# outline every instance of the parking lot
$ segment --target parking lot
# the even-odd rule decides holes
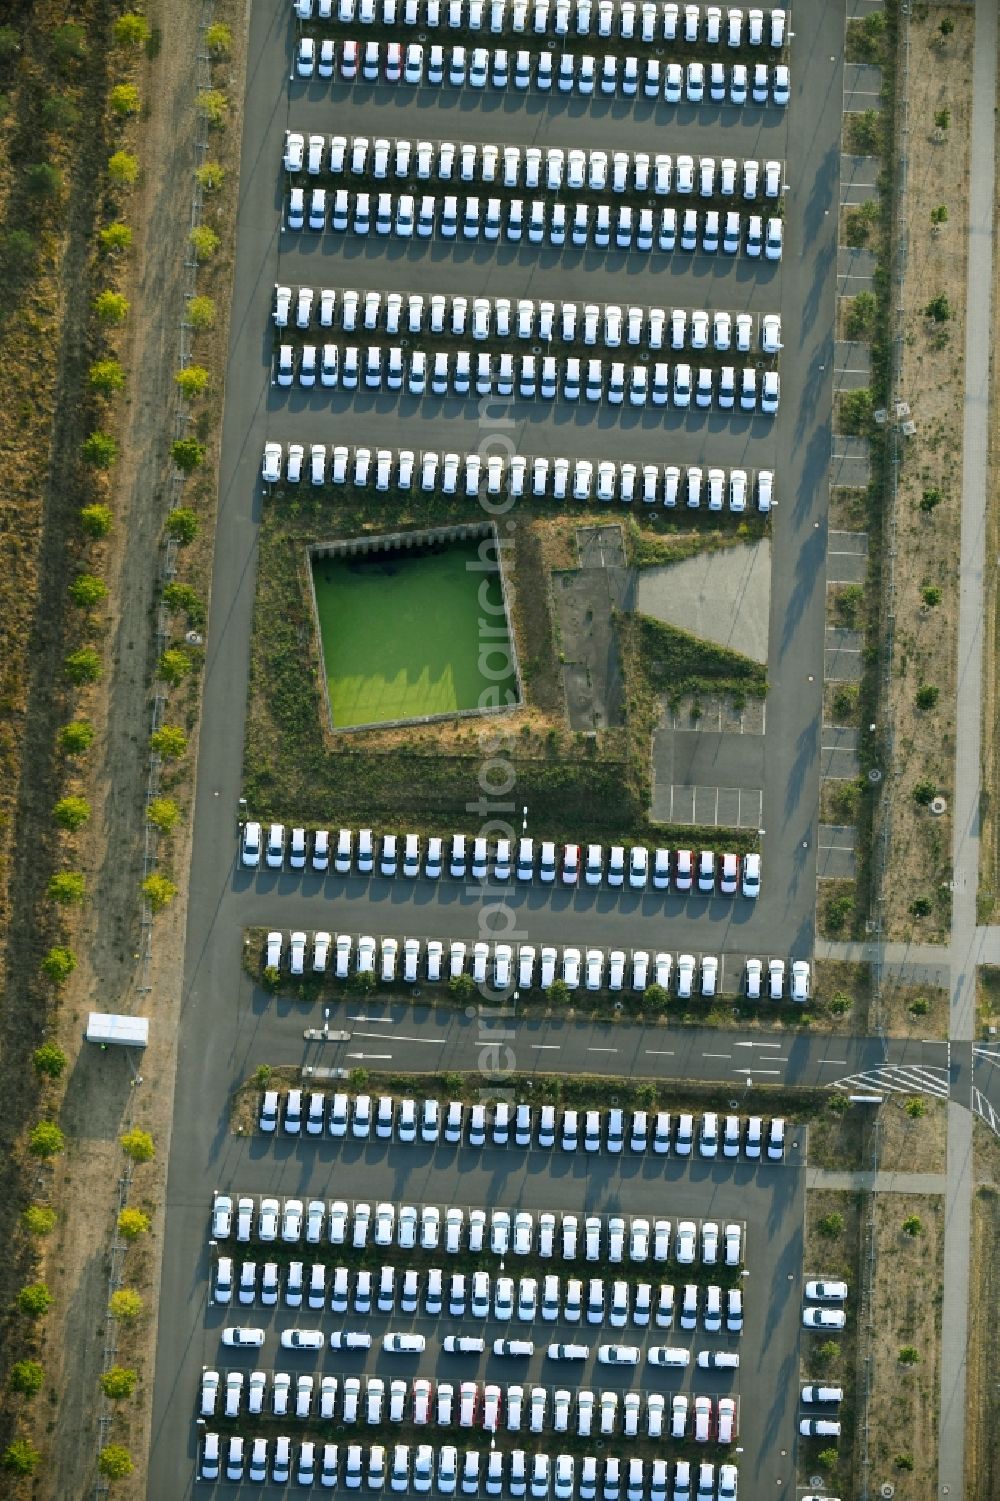
[[[481,1455],[463,1493],[517,1495],[518,1450],[532,1476],[536,1453],[548,1454],[550,1494],[560,1453],[573,1461],[575,1495],[592,1459],[598,1495],[610,1495],[617,1458],[622,1489],[656,1494],[653,1461],[660,1461],[667,1497],[683,1494],[686,1461],[693,1495],[711,1464],[713,1501],[727,1464],[757,1466],[767,1424],[792,1421],[796,1388],[766,1375],[794,1346],[799,1315],[798,1278],[803,1184],[801,1143],[747,1118],[678,1117],[434,1105],[340,1094],[266,1097],[260,1130],[242,1152],[233,1193],[202,1207],[205,1324],[201,1337],[212,1408],[199,1428],[204,1469],[204,1433],[220,1433],[223,1479],[231,1434],[242,1437],[246,1481],[255,1437],[267,1439],[270,1479],[278,1435],[288,1435],[294,1466],[303,1442],[314,1442],[317,1485],[332,1440],[343,1487],[350,1443],[384,1446],[389,1469],[398,1466],[400,1490],[421,1490],[418,1445],[430,1443],[437,1491],[448,1493],[448,1445]],[[224,1329],[255,1331],[246,1350],[221,1342]],[[288,1348],[291,1329],[306,1330],[307,1349]],[[644,1481],[626,1475],[632,1458],[642,1461]],[[320,1198],[334,1173],[338,1199]],[[404,1335],[400,1352],[386,1347],[388,1335]],[[191,1396],[196,1409],[203,1401],[204,1375]]]
[[[369,1378],[422,1380],[479,1383],[478,1402],[489,1384],[544,1387],[554,1417],[557,1391],[570,1390],[569,1422],[579,1421],[579,1392],[619,1392],[640,1393],[639,1422],[649,1425],[649,1394],[704,1396],[737,1398],[740,1496],[761,1496],[794,1485],[804,1181],[802,1143],[789,1141],[784,1162],[631,1159],[626,1155],[412,1146],[237,1138],[229,1132],[229,1094],[260,1061],[254,1040],[287,1013],[239,980],[240,934],[248,924],[381,931],[370,905],[434,904],[438,937],[450,941],[478,905],[462,888],[351,883],[334,902],[290,875],[234,879],[232,825],[239,785],[264,442],[358,449],[473,454],[492,432],[526,457],[613,463],[616,485],[626,464],[773,473],[778,506],[773,533],[767,729],[761,812],[765,869],[774,876],[745,922],[754,942],[708,939],[737,922],[732,901],[715,896],[670,914],[652,943],[653,894],[599,892],[591,904],[530,889],[516,899],[532,922],[554,916],[553,942],[655,950],[808,953],[811,947],[822,670],[826,489],[829,466],[843,19],[817,0],[796,4],[789,108],[762,100],[741,105],[711,97],[709,43],[692,55],[707,65],[704,100],[656,98],[627,94],[622,64],[612,94],[580,94],[578,61],[571,91],[539,87],[539,55],[579,57],[605,49],[531,38],[529,88],[429,83],[409,85],[293,75],[299,28],[286,7],[252,10],[231,348],[188,939],[186,984],[169,1183],[149,1495],[194,1494],[200,1456],[197,1417],[202,1370],[280,1373]],[[280,1329],[319,1327],[326,1339],[356,1316],[254,1302],[248,1324],[265,1329],[263,1355],[221,1345],[221,1331],[235,1322],[209,1298],[217,1249],[208,1245],[213,1192],[240,1197],[362,1202],[542,1213],[705,1220],[745,1225],[745,1323],[742,1333],[683,1331],[689,1353],[734,1346],[746,1354],[738,1370],[653,1370],[645,1358],[662,1331],[629,1323],[616,1331],[641,1351],[631,1378],[597,1362],[597,1345],[612,1342],[604,1323],[571,1381],[544,1354],[539,1313],[532,1356],[447,1355],[419,1309],[404,1326],[425,1333],[426,1349],[413,1357],[384,1353],[379,1334],[399,1328],[400,1311],[369,1314],[372,1349],[307,1355],[278,1345]],[[515,189],[448,195],[438,183],[433,236],[376,234],[378,188],[370,187],[371,232],[284,228],[291,179],[280,168],[288,132],[474,145],[478,164],[489,146],[627,153],[631,171],[642,153],[782,164],[782,260],[747,254],[744,225],[738,254],[704,248],[705,214],[729,212],[722,193],[690,206],[699,217],[696,249],[639,249],[639,199],[627,244],[615,245],[622,221],[609,212],[610,244],[595,244],[599,200],[618,210],[611,193],[586,192],[588,243],[572,244],[575,208],[565,187],[534,190],[546,207],[543,241],[531,243],[529,211],[519,241],[484,239],[488,197],[510,204]],[[276,384],[275,286],[379,293],[455,297],[534,302],[599,306],[605,333],[594,354],[561,354],[556,396],[491,397]],[[667,352],[672,399],[652,404],[610,401],[612,355],[604,309],[643,311],[640,352],[651,355],[649,309],[706,311],[749,315],[757,338],[765,315],[781,314],[781,403],[776,413],[722,408],[715,399],[724,350],[704,352],[714,380],[711,407],[674,402],[674,365],[700,361],[691,349]],[[673,1500],[678,1458],[691,1461],[693,1501],[701,1462],[692,1403],[688,1438],[656,1442],[669,1470],[654,1473],[651,1449],[617,1453],[644,1461],[643,1477],[597,1475],[596,1495]],[[545,1494],[589,1496],[586,1457],[615,1457],[568,1430],[546,1437]],[[482,198],[481,237],[441,236],[446,196]],[[601,400],[566,399],[566,360],[601,360]],[[269,1421],[268,1439],[289,1434],[295,1464],[302,1433]],[[450,335],[427,352],[479,351]],[[565,206],[566,243],[550,237],[559,207]],[[729,1456],[713,1444],[714,1488]],[[345,1489],[349,1436],[337,1433]],[[499,377],[499,345],[490,344],[490,382]],[[571,1479],[555,1467],[562,1452],[577,1463]],[[716,785],[692,763],[691,786]],[[489,1318],[490,1336],[520,1324]],[[497,1495],[484,1468],[474,1489]],[[570,1343],[574,1322],[551,1321]],[[382,1434],[389,1468],[396,1436]],[[368,1467],[371,1436],[358,1425]]]

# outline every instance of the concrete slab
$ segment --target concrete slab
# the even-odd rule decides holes
[[[860,769],[857,749],[858,733],[854,728],[824,725],[822,731],[820,765],[820,777],[835,779],[852,779],[858,775]]]
[[[880,11],[884,9],[884,0],[848,0],[847,11],[848,19],[862,19],[874,11]]]
[[[624,716],[623,680],[617,642],[612,619],[614,610],[631,610],[634,606],[633,572],[626,567],[623,536],[618,524],[581,529],[577,534],[581,568],[554,575],[552,585],[554,606],[559,624],[564,662],[563,681],[569,721],[572,729],[588,731],[622,724]]]
[[[843,296],[853,295],[862,290],[871,290],[876,263],[876,255],[870,249],[841,246],[838,249],[838,293]]]
[[[856,341],[839,341],[835,344],[834,365],[834,384],[836,390],[847,390],[858,389],[870,385],[871,377],[871,357],[869,344]]]
[[[764,737],[681,730],[664,725],[654,734],[652,750],[653,791],[651,815],[656,821],[755,828],[760,826],[765,748]]]
[[[825,677],[827,681],[859,682],[862,675],[861,653],[864,641],[862,633],[838,627],[827,627],[825,645]]]
[[[867,556],[869,544],[867,532],[831,530],[829,534],[828,547],[829,554],[834,555],[846,554],[860,556]]]
[[[742,544],[697,556],[665,568],[641,569],[637,581],[636,607],[639,612],[739,652],[762,664],[767,661],[771,563],[770,540],[765,539],[752,544]]]
[[[725,697],[707,700],[699,697],[697,701],[697,714],[693,713],[695,702],[692,698],[682,699],[675,709],[664,700],[663,707],[664,722],[676,730],[738,734],[763,735],[766,729],[766,700],[749,698],[742,709],[737,712],[731,700]]]
[[[827,559],[827,583],[863,583],[867,574],[867,558],[868,544],[867,533],[830,532]]]
[[[877,158],[869,156],[856,156],[841,154],[841,203],[847,205],[856,205],[878,197],[877,184],[879,172],[879,162]]]
[[[869,444],[867,439],[833,434],[830,475],[831,486],[838,488],[866,488],[870,478]]]
[[[845,63],[844,72],[844,112],[860,112],[867,109],[880,107],[882,88],[882,73],[880,68],[874,65]]]
[[[853,826],[833,826],[820,824],[818,831],[818,848],[817,879],[853,879],[856,872],[856,860],[855,856],[856,832]]]
[[[651,815],[654,821],[683,825],[753,829],[760,828],[762,813],[762,792],[752,789],[706,787],[672,784],[665,787],[654,787]]]

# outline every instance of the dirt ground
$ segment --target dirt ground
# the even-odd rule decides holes
[[[970,1319],[970,1339],[968,1357],[967,1390],[979,1396],[969,1401],[966,1434],[966,1476],[970,1496],[995,1496],[1000,1485],[1000,1449],[997,1444],[997,1434],[1000,1427],[1000,1386],[996,1378],[1000,1356],[1000,1326],[994,1314],[1000,1303],[1000,1264],[996,1253],[1000,1238],[1000,1191],[995,1182],[977,1189],[973,1202],[970,1302],[974,1308],[989,1310],[991,1316]]]
[[[915,1119],[906,1114],[907,1097],[893,1094],[880,1109],[881,1129],[879,1152],[879,1166],[882,1171],[906,1173],[944,1173],[946,1166],[947,1101],[925,1095],[917,1096],[925,1108],[925,1114]]]
[[[911,1196],[892,1193],[879,1195],[876,1207],[877,1248],[873,1314],[875,1326],[873,1398],[870,1411],[872,1478],[880,1484],[888,1480],[895,1484],[897,1501],[920,1501],[936,1493],[937,1465],[937,1436],[940,1378],[940,1321],[944,1226],[943,1197]],[[902,1230],[903,1221],[914,1214],[922,1221],[922,1233],[913,1237]],[[919,1352],[918,1362],[909,1365],[899,1360],[900,1351],[911,1345]],[[913,1470],[898,1467],[896,1457],[912,1456]]]
[[[806,1278],[841,1279],[847,1281],[850,1292],[847,1308],[848,1322],[844,1332],[832,1338],[821,1334],[803,1333],[799,1378],[843,1386],[845,1398],[838,1414],[844,1429],[838,1445],[840,1460],[833,1472],[825,1472],[824,1491],[846,1497],[852,1494],[852,1460],[856,1406],[856,1329],[863,1194],[809,1190],[806,1200],[806,1227],[803,1269]],[[817,1470],[815,1454],[825,1446],[819,1442],[801,1445],[799,1458],[800,1480],[804,1485]],[[843,1219],[843,1229],[830,1237],[819,1229],[822,1220],[835,1213]]]
[[[907,985],[897,982],[888,982],[883,985],[881,1003],[883,1027],[889,1036],[911,1038],[921,1037],[942,1039],[948,1037],[950,995],[943,987]]]
[[[950,923],[951,816],[934,817],[912,799],[915,783],[929,779],[949,798],[953,773],[962,424],[967,202],[971,62],[974,43],[974,14],[971,6],[915,6],[910,25],[908,169],[906,203],[909,250],[903,293],[904,327],[901,388],[918,430],[904,440],[897,504],[895,669],[891,696],[895,738],[894,806],[889,867],[894,877],[885,884],[888,938],[930,941],[946,936]],[[951,318],[937,323],[926,315],[926,306],[943,292],[947,298]],[[924,711],[916,707],[916,691],[925,684],[939,689],[938,704]],[[916,897],[930,898],[934,908],[928,917],[915,918],[908,909]],[[935,228],[930,213],[943,204],[948,222]],[[935,113],[951,111],[947,130],[935,129]],[[928,604],[923,592],[928,587],[941,589],[940,603]],[[938,26],[946,14],[955,30],[943,41]],[[929,511],[920,507],[928,492],[942,497]]]

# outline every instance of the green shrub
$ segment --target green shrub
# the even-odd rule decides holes
[[[836,1447],[830,1446],[820,1451],[817,1455],[817,1461],[823,1469],[832,1470],[837,1466],[839,1456]]]
[[[49,880],[47,889],[49,898],[63,905],[78,904],[84,900],[86,889],[85,877],[80,872],[62,871],[53,874]]]
[[[939,227],[949,221],[949,211],[946,205],[941,204],[936,206],[931,212],[930,216],[931,222],[934,227]]]
[[[13,1440],[3,1452],[2,1461],[3,1467],[14,1474],[25,1476],[34,1474],[41,1460],[41,1454],[26,1437],[20,1437]]]
[[[941,132],[945,132],[950,128],[951,118],[950,108],[943,108],[935,112],[934,117],[934,124],[937,130]]]
[[[933,904],[929,897],[922,896],[916,898],[911,902],[908,910],[913,917],[920,919],[925,918],[930,916],[933,910]]]
[[[205,42],[210,52],[218,56],[228,56],[231,50],[232,42],[232,34],[229,26],[223,23],[215,22],[207,27],[205,34]]]
[[[182,611],[186,614],[191,625],[197,627],[203,623],[205,615],[204,606],[196,590],[188,584],[175,581],[165,585],[163,592],[163,601],[171,611]]]
[[[164,759],[177,759],[186,752],[188,742],[185,732],[178,727],[164,725],[151,734],[151,747],[155,753]]]
[[[919,1362],[920,1358],[920,1353],[918,1349],[911,1345],[907,1345],[900,1348],[898,1355],[898,1362],[905,1365],[913,1365]]]
[[[106,504],[95,503],[81,508],[80,515],[81,526],[86,534],[94,539],[100,539],[104,537],[110,532],[113,519],[111,510]]]
[[[448,984],[449,994],[456,1003],[463,1003],[473,1001],[477,995],[477,988],[470,974],[463,974],[450,977]]]
[[[204,191],[217,191],[223,184],[225,177],[225,169],[217,161],[207,161],[197,168],[195,174],[196,179]]]
[[[214,300],[207,296],[197,296],[190,299],[187,305],[186,316],[188,324],[196,331],[205,331],[214,327],[216,318],[216,306]]]
[[[189,240],[198,262],[204,262],[211,258],[219,248],[220,242],[219,236],[208,225],[200,225],[193,228],[189,234]]]
[[[78,129],[80,116],[76,103],[66,95],[54,91],[43,100],[40,109],[41,124],[45,130],[60,133],[69,133]]]
[[[0,63],[10,61],[21,49],[21,41],[20,34],[17,28],[11,25],[2,25],[0,29]]]
[[[814,1359],[823,1366],[830,1366],[840,1355],[840,1346],[836,1341],[828,1340],[819,1345],[814,1352]]]
[[[914,785],[912,793],[913,799],[919,806],[926,807],[932,802],[937,795],[938,790],[935,782],[929,779],[923,779]]]
[[[114,86],[109,90],[108,101],[111,112],[120,118],[126,118],[139,112],[141,105],[140,96],[137,86],[131,83],[123,83]]]
[[[25,175],[28,188],[33,196],[55,198],[61,193],[63,186],[62,172],[53,164],[48,162],[38,162],[27,167]]]
[[[155,913],[162,911],[173,901],[177,893],[177,886],[165,876],[154,872],[143,881],[141,889],[151,909]]]
[[[123,1151],[135,1162],[144,1163],[152,1160],[156,1154],[152,1134],[136,1127],[122,1134],[119,1139]]]
[[[103,580],[95,575],[85,573],[77,576],[71,583],[69,587],[69,594],[74,603],[83,608],[90,608],[101,602],[107,595],[107,587]]]
[[[942,292],[929,301],[924,310],[925,316],[935,323],[939,324],[949,321],[952,316],[949,298]]]
[[[856,435],[864,435],[868,430],[872,422],[874,406],[871,389],[861,388],[856,390],[842,393],[840,397],[840,413],[842,430],[846,433]]]
[[[928,1014],[931,1008],[929,1000],[925,997],[918,997],[913,1000],[908,1009],[913,1016],[924,1016]]]
[[[58,1125],[51,1121],[41,1121],[33,1127],[29,1135],[29,1146],[32,1154],[40,1158],[48,1158],[59,1154],[64,1150],[65,1140],[63,1133]]]
[[[86,753],[92,744],[96,733],[93,728],[87,721],[77,720],[62,726],[58,735],[59,748],[66,754],[76,756]]]
[[[861,291],[850,300],[846,323],[846,329],[849,339],[860,339],[870,336],[875,324],[878,305],[874,294],[868,291]]]
[[[47,1312],[53,1301],[53,1296],[47,1285],[43,1281],[26,1285],[19,1290],[17,1301],[19,1310],[32,1318],[40,1318]]]
[[[98,1467],[101,1473],[111,1479],[123,1478],[132,1473],[134,1466],[132,1459],[128,1451],[124,1446],[117,1444],[108,1444],[100,1452],[98,1458]]]
[[[113,253],[128,250],[131,246],[133,238],[133,231],[127,224],[121,221],[117,221],[99,231],[99,240],[102,247],[106,252]]]
[[[204,462],[206,451],[205,446],[192,437],[174,440],[171,446],[171,456],[176,467],[184,473],[190,473]]]
[[[931,585],[927,585],[922,588],[921,594],[922,602],[929,607],[935,607],[940,604],[942,597],[942,590],[939,586]]]
[[[102,669],[101,660],[96,648],[79,648],[64,659],[64,664],[66,675],[70,682],[79,685],[96,681],[100,678]]]
[[[129,301],[123,294],[105,289],[95,299],[94,308],[100,322],[107,325],[118,325],[124,322],[129,310]]]
[[[209,383],[209,372],[203,366],[191,365],[175,373],[175,381],[184,397],[190,400],[202,394],[207,390]]]
[[[119,451],[117,442],[113,436],[97,429],[85,439],[81,449],[85,461],[94,468],[106,470],[116,461]]]
[[[56,802],[53,811],[53,817],[60,826],[72,832],[76,831],[88,821],[91,815],[91,808],[88,800],[79,794],[68,794]]]
[[[113,35],[116,45],[123,48],[136,48],[144,46],[150,38],[149,24],[144,16],[135,12],[130,12],[123,15],[116,20],[113,27]]]
[[[0,256],[0,275],[4,284],[10,286],[21,282],[30,276],[34,270],[38,249],[36,238],[27,230],[22,228],[15,228],[7,231],[0,242],[2,249]]]
[[[261,1064],[254,1070],[253,1079],[258,1088],[265,1089],[270,1080],[274,1071],[268,1064]]]
[[[940,689],[936,686],[924,683],[917,689],[916,700],[917,707],[924,711],[934,708],[938,702]]]
[[[138,180],[140,168],[139,160],[134,154],[123,150],[118,150],[110,157],[108,163],[108,175],[111,182],[116,186],[124,188],[134,186]]]
[[[893,1461],[894,1465],[898,1470],[909,1472],[914,1470],[915,1464],[912,1454],[904,1453],[900,1453],[895,1456]]]
[[[181,810],[175,801],[169,797],[159,796],[151,800],[147,807],[147,817],[149,821],[161,834],[168,835],[173,831],[181,815]]]
[[[82,60],[86,54],[86,34],[84,26],[80,22],[68,21],[56,27],[53,31],[51,39],[51,48],[53,57],[57,64],[61,65]]]
[[[167,516],[166,529],[169,536],[180,545],[186,545],[192,542],[197,534],[199,527],[199,521],[196,513],[186,507],[177,507]]]
[[[908,1099],[904,1107],[907,1116],[913,1119],[919,1119],[926,1115],[927,1108],[925,1102],[918,1097]]]
[[[109,397],[125,388],[126,381],[125,371],[117,360],[109,358],[94,362],[90,367],[88,376],[91,387]]]
[[[196,104],[199,112],[213,127],[220,127],[224,125],[229,102],[225,93],[218,89],[202,90],[197,96]]]
[[[572,994],[569,987],[563,979],[555,978],[545,992],[550,1004],[560,1006],[568,1005],[572,998]]]
[[[669,1003],[669,993],[660,985],[653,983],[648,986],[642,998],[643,1008],[655,1011],[666,1009]]]
[[[923,489],[922,497],[919,504],[922,512],[929,514],[940,504],[944,497],[940,489],[935,487]]]
[[[189,655],[184,651],[178,648],[169,648],[162,653],[158,666],[159,675],[171,686],[178,686],[183,679],[190,673],[192,665]]]
[[[138,1376],[135,1370],[115,1365],[100,1375],[100,1382],[103,1392],[109,1399],[120,1400],[131,1396],[137,1384]]]
[[[30,1234],[38,1236],[49,1235],[54,1228],[57,1220],[56,1211],[48,1205],[31,1204],[22,1213],[22,1221],[26,1229]]]
[[[915,1238],[923,1233],[923,1227],[921,1219],[915,1215],[911,1215],[902,1221],[902,1229],[905,1234],[911,1238]]]
[[[123,1288],[112,1294],[109,1303],[109,1312],[114,1319],[124,1322],[133,1322],[141,1314],[144,1305],[143,1300],[139,1293],[132,1289]]]
[[[43,959],[40,967],[43,973],[56,985],[62,984],[76,968],[76,958],[72,951],[64,946],[56,945],[49,949]]]
[[[131,1241],[148,1232],[150,1227],[150,1219],[144,1212],[135,1208],[125,1207],[119,1213],[117,1219],[117,1229],[124,1239]]]
[[[40,1363],[30,1358],[16,1362],[11,1368],[9,1379],[9,1385],[12,1390],[27,1396],[34,1396],[40,1390],[44,1380],[44,1372]]]
[[[61,1077],[68,1063],[67,1055],[57,1044],[47,1041],[33,1051],[33,1063],[36,1071],[39,1075],[55,1079]]]
[[[842,1234],[844,1227],[844,1216],[838,1212],[832,1212],[821,1218],[818,1223],[817,1227],[820,1233],[827,1238],[835,1238]]]

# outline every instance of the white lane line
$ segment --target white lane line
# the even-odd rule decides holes
[[[588,1052],[616,1053],[618,1049],[614,1047],[608,1047],[595,1046],[586,1048]]]
[[[770,1075],[781,1076],[781,1070],[751,1068],[734,1069],[736,1073],[756,1076],[759,1075]]]
[[[534,1050],[559,1050],[559,1044],[534,1044],[529,1046]]]
[[[379,1017],[357,1016],[348,1015],[347,1020],[353,1022],[358,1022],[368,1024],[392,1024],[392,1018],[388,1017]]]
[[[776,1042],[764,1041],[738,1041],[732,1045],[738,1047],[778,1049],[783,1045]]]
[[[353,1058],[361,1060],[366,1060],[379,1059],[377,1060],[389,1059],[393,1056],[391,1053],[385,1054],[375,1054],[360,1052],[348,1053],[344,1055],[348,1058]]]
[[[659,1050],[647,1049],[645,1051],[646,1055],[653,1056],[676,1056],[672,1050]]]
[[[847,1060],[834,1059],[830,1058],[818,1059],[819,1065],[847,1066]]]
[[[353,1035],[360,1038],[374,1038],[380,1041],[399,1041],[442,1046],[446,1045],[447,1038],[431,1038],[420,1036],[401,1034],[384,1034],[356,1031]]]
[[[727,1053],[712,1053],[706,1052],[701,1055],[705,1058],[714,1058],[726,1060],[731,1060],[731,1054]]]

